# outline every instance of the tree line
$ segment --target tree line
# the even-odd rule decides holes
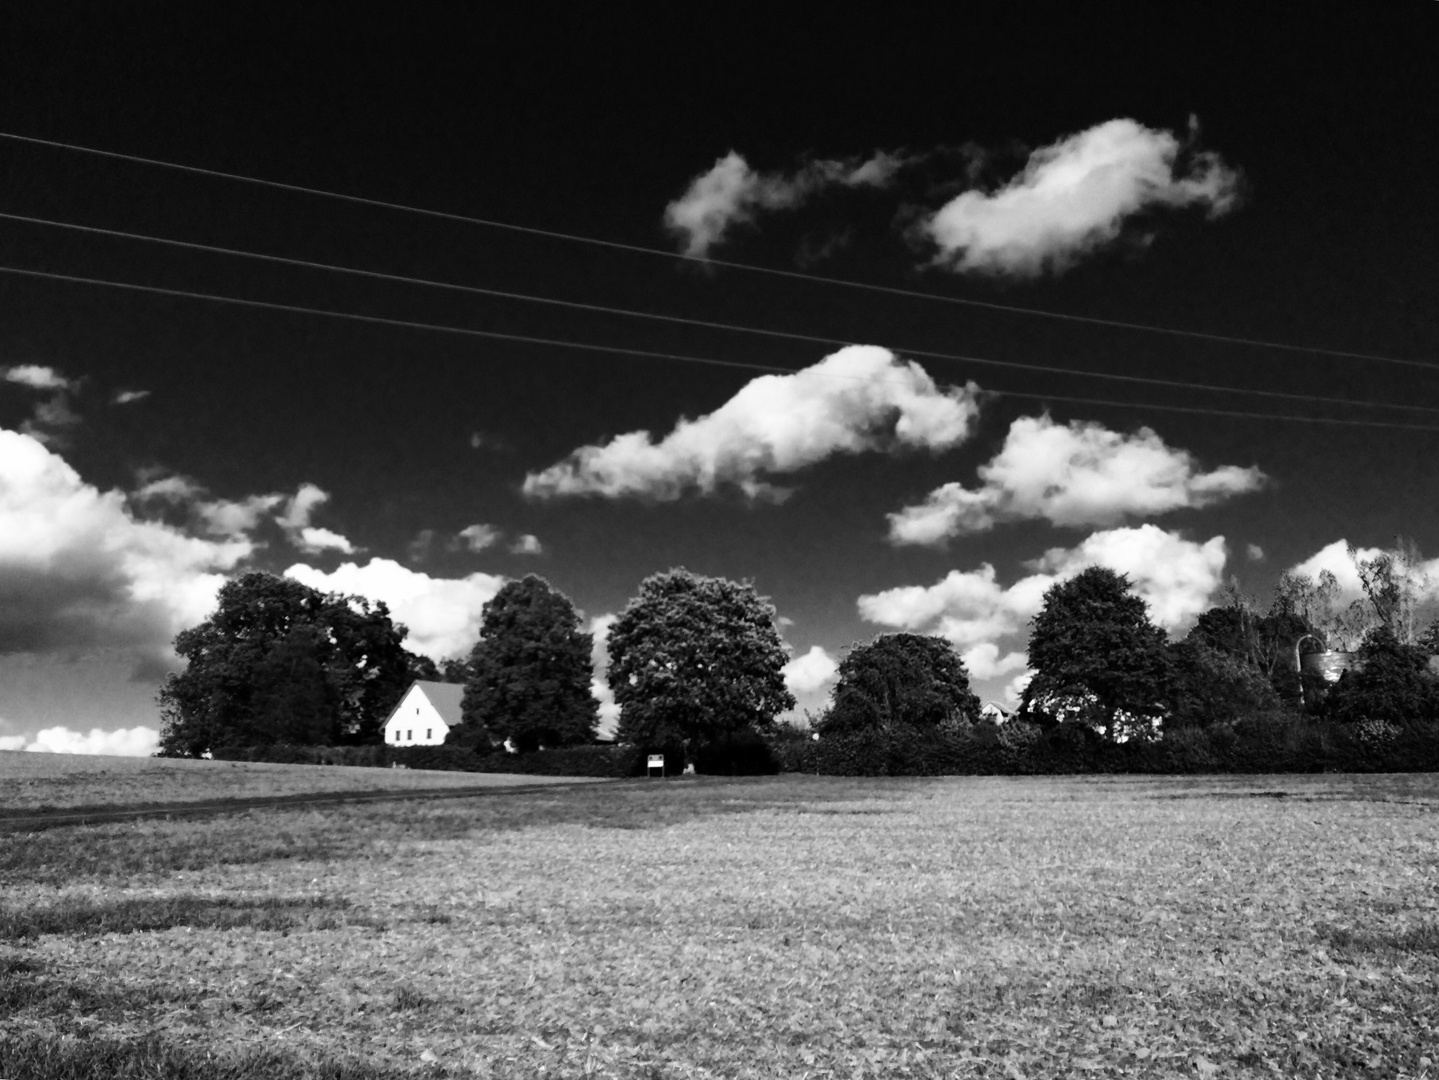
[[[1439,718],[1439,688],[1427,665],[1439,642],[1439,621],[1423,625],[1423,563],[1413,542],[1401,542],[1396,551],[1365,560],[1352,552],[1365,597],[1341,609],[1335,576],[1282,575],[1266,608],[1232,584],[1182,641],[1170,641],[1124,575],[1095,566],[1049,588],[1032,623],[1027,657],[1033,673],[1016,716],[1046,729],[1066,724],[1111,742],[1160,738],[1162,731],[1234,723],[1247,717],[1307,713],[1344,721],[1385,724]],[[414,678],[464,683],[462,721],[446,742],[486,754],[506,745],[522,753],[594,742],[599,708],[592,691],[594,641],[571,601],[538,575],[507,582],[483,608],[479,637],[467,658],[439,664],[405,650],[406,627],[393,621],[385,604],[319,591],[288,578],[255,572],[225,583],[212,616],[174,640],[186,670],[169,676],[160,692],[162,755],[201,756],[220,747],[274,745],[344,746],[378,743],[386,717]],[[676,569],[650,576],[607,631],[608,682],[620,712],[617,741],[692,755],[699,745],[785,733],[776,718],[796,705],[782,674],[788,658],[773,605],[750,585]],[[943,637],[893,632],[849,648],[828,702],[804,735],[943,731],[979,724],[982,713],[963,660]],[[1296,670],[1304,647],[1354,652],[1350,668],[1334,686]]]

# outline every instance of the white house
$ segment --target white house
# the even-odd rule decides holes
[[[443,743],[450,728],[461,722],[461,701],[464,689],[463,685],[423,680],[416,680],[397,703],[384,724],[384,741],[391,746],[403,746],[438,745]]]

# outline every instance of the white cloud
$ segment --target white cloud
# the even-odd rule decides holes
[[[291,497],[282,514],[276,516],[276,520],[292,544],[306,553],[318,553],[331,550],[351,555],[356,549],[348,539],[332,530],[311,525],[311,520],[316,509],[330,499],[329,494],[312,483],[301,484],[295,496]]]
[[[1116,119],[1079,132],[1033,152],[1022,172],[993,193],[970,190],[954,198],[923,223],[921,232],[939,248],[936,261],[958,271],[1033,277],[1049,270],[1060,274],[1086,254],[1115,241],[1128,219],[1152,207],[1202,206],[1212,218],[1231,210],[1238,202],[1238,174],[1213,153],[1194,153],[1171,132],[1148,128],[1130,119]]]
[[[20,751],[24,749],[28,741],[25,736],[0,736],[0,751]]]
[[[1327,570],[1335,576],[1339,586],[1338,602],[1346,604],[1365,597],[1361,580],[1354,558],[1350,557],[1348,541],[1342,538],[1323,547],[1308,558],[1292,567],[1290,572],[1316,579],[1320,573]],[[1415,568],[1418,591],[1422,600],[1439,599],[1439,559],[1421,560]],[[1383,554],[1397,554],[1378,547],[1356,548],[1355,555],[1362,561],[1372,560]]]
[[[255,529],[263,518],[283,502],[285,498],[281,493],[249,496],[240,500],[215,499],[198,501],[193,507],[209,533],[216,535],[235,536],[246,535]]]
[[[1152,620],[1173,633],[1185,628],[1209,606],[1212,595],[1222,582],[1228,549],[1222,535],[1201,544],[1150,524],[1133,528],[1117,529],[1094,533],[1073,549],[1054,548],[1032,564],[1035,569],[1055,575],[1057,581],[1068,578],[1089,566],[1101,566],[1129,576],[1138,595],[1146,601]]]
[[[902,154],[878,152],[869,159],[814,160],[790,175],[757,173],[739,153],[732,151],[716,161],[710,170],[694,178],[684,195],[667,206],[664,217],[666,227],[680,239],[686,256],[705,258],[710,248],[722,241],[732,226],[751,223],[759,212],[795,208],[812,195],[828,187],[886,187],[909,161]]]
[[[119,405],[129,404],[143,400],[151,395],[151,391],[147,390],[120,390],[115,393],[112,399],[112,404]]]
[[[592,668],[591,693],[598,703],[599,724],[598,733],[605,737],[612,737],[617,727],[621,710],[607,681],[609,658],[607,638],[610,629],[618,617],[614,612],[590,618],[586,629],[592,636]]]
[[[497,543],[502,537],[501,531],[493,526],[481,523],[476,523],[461,529],[457,535],[460,542],[471,552],[480,552]]]
[[[410,628],[406,648],[438,660],[468,654],[479,636],[482,609],[504,583],[506,578],[477,572],[462,578],[436,578],[407,568],[391,560],[373,557],[364,567],[348,561],[329,573],[305,564],[294,564],[284,574],[321,591],[357,595],[387,604],[394,619]]]
[[[1036,673],[1032,670],[1026,670],[1017,675],[1006,684],[1002,692],[1002,700],[1008,703],[1018,704],[1021,700],[1024,691]]]
[[[196,624],[209,614],[225,575],[254,551],[249,540],[198,538],[166,524],[136,519],[121,491],[102,492],[86,482],[59,456],[32,436],[0,428],[0,596],[0,652],[79,652],[96,648],[121,648],[151,660],[170,657],[169,643],[178,630]]]
[[[820,645],[813,645],[807,653],[791,658],[783,667],[782,672],[787,686],[791,692],[797,696],[814,693],[836,679],[838,674],[838,661]]]
[[[146,482],[132,493],[131,499],[141,504],[153,501],[162,501],[189,508],[207,533],[218,536],[243,537],[252,532],[263,518],[286,500],[286,496],[279,493],[249,496],[239,500],[207,499],[205,488],[193,479],[176,474],[157,477]]]
[[[708,495],[732,485],[751,498],[783,499],[790,493],[762,478],[797,471],[836,454],[904,448],[947,449],[967,439],[978,411],[976,386],[940,388],[918,363],[901,361],[886,348],[851,345],[794,374],[761,376],[752,380],[720,408],[695,420],[681,419],[672,432],[656,442],[647,430],[618,435],[606,444],[583,446],[555,465],[525,478],[524,493],[535,498],[586,495],[674,500],[692,490]]]
[[[72,381],[59,374],[56,370],[48,366],[31,364],[13,366],[3,369],[3,377],[7,381],[39,390],[64,390],[72,387]]]
[[[1195,459],[1186,451],[1169,447],[1152,429],[1142,428],[1132,436],[1114,432],[1097,423],[1075,421],[1063,426],[1044,416],[1015,419],[997,456],[977,470],[982,484],[977,489],[950,482],[931,492],[922,503],[889,515],[891,541],[898,544],[939,544],[954,536],[985,531],[1000,522],[1042,518],[1060,526],[1113,525],[1126,517],[1154,515],[1182,508],[1200,508],[1260,488],[1267,478],[1257,467],[1224,466],[1209,472],[1199,472]]]
[[[108,731],[99,728],[83,733],[61,726],[41,729],[28,743],[21,737],[19,746],[5,744],[14,743],[14,739],[0,739],[0,749],[21,749],[31,752],[139,757],[152,755],[158,747],[160,733],[157,729],[145,726]]]
[[[1257,562],[1261,562],[1265,560],[1266,556],[1264,550],[1260,545],[1253,543],[1249,543],[1246,547],[1246,556],[1250,561]]]
[[[893,628],[943,636],[959,648],[976,679],[994,678],[1024,665],[1017,642],[1031,618],[1041,610],[1045,591],[1089,566],[1102,566],[1127,575],[1157,624],[1176,634],[1207,608],[1213,592],[1222,582],[1227,547],[1221,535],[1201,544],[1150,525],[1096,532],[1074,548],[1054,548],[1026,566],[1032,572],[1007,587],[1000,584],[993,566],[987,563],[972,571],[953,570],[931,586],[900,586],[858,598],[858,612],[866,621]],[[1015,646],[1007,650],[1000,644],[1008,639]]]
[[[543,546],[539,539],[532,534],[524,534],[519,537],[510,545],[509,550],[512,554],[532,556],[537,556],[543,554],[544,550]]]
[[[990,680],[1025,668],[1027,664],[1026,652],[1015,650],[1001,655],[1001,651],[997,645],[991,642],[985,642],[968,648],[961,657],[972,679],[981,680]]]

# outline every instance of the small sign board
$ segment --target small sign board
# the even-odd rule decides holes
[[[653,770],[658,769],[662,777],[664,774],[664,756],[660,754],[650,754],[647,760],[647,776],[652,775]]]

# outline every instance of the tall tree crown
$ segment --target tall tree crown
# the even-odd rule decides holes
[[[480,637],[470,656],[462,706],[464,721],[476,738],[482,731],[495,740],[509,740],[520,751],[586,742],[593,738],[598,719],[596,701],[591,693],[593,637],[580,629],[578,615],[571,601],[540,576],[531,574],[517,581],[507,582],[483,608]]]
[[[619,736],[626,741],[654,745],[709,738],[737,730],[770,726],[776,714],[796,704],[784,681],[783,670],[787,655],[775,626],[776,610],[749,585],[695,574],[681,568],[649,576],[609,630],[610,684],[621,710]]]

